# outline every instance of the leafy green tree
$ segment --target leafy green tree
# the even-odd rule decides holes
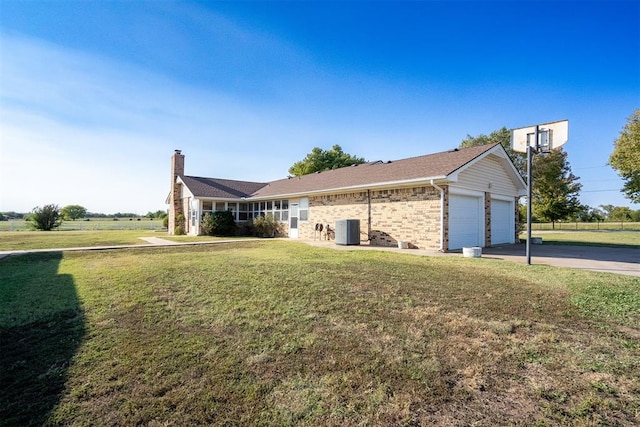
[[[626,197],[635,203],[640,203],[640,110],[636,109],[632,115],[628,118],[628,121],[614,145],[614,150],[610,156],[609,163],[619,174],[625,182],[622,190]]]
[[[145,216],[146,218],[153,219],[162,219],[168,215],[166,212],[167,211],[159,210],[155,211],[157,212],[153,212],[149,211]]]
[[[43,208],[38,207],[34,208],[30,216],[32,223],[32,225],[35,229],[45,231],[50,231],[60,226],[62,222],[62,219],[59,207],[54,204],[50,204],[42,207]]]
[[[62,208],[61,213],[62,218],[66,220],[73,220],[80,219],[85,217],[87,213],[87,209],[82,206],[78,205],[69,205]]]
[[[289,168],[289,173],[294,176],[300,176],[312,173],[349,166],[356,164],[361,164],[365,162],[364,158],[355,156],[345,153],[339,145],[334,145],[330,150],[326,150],[316,147],[302,160],[295,163]]]
[[[616,206],[610,211],[609,218],[610,221],[632,221],[633,217],[633,211],[628,207]]]
[[[600,209],[591,207],[587,205],[580,205],[579,210],[574,213],[574,214],[569,216],[569,220],[574,221],[591,222],[595,222],[604,221],[606,216],[604,212]]]
[[[581,206],[578,197],[582,185],[577,182],[579,178],[572,174],[570,166],[567,160],[567,153],[561,150],[554,150],[550,153],[545,155],[536,155],[533,159],[533,168],[532,209],[534,214],[539,220],[551,222],[554,229],[556,221],[566,219],[579,211]]]
[[[495,131],[488,135],[483,134],[476,136],[467,135],[467,136],[460,144],[459,148],[463,148],[499,143],[503,146],[519,172],[521,176],[526,177],[527,171],[526,153],[520,153],[513,151],[511,144],[511,133],[507,128],[503,127],[500,129]]]

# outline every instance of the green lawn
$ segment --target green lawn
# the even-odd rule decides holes
[[[418,257],[398,253],[371,251],[339,251],[291,242],[269,240],[225,245],[126,250],[106,253],[82,252],[36,254],[0,259],[0,367],[3,386],[0,390],[0,420],[9,425],[385,425],[638,425],[640,421],[640,279],[627,276],[562,269],[539,265],[527,267],[497,260],[454,257]]]
[[[119,245],[146,244],[147,243],[139,238],[144,237],[165,237],[167,233],[161,233],[148,230],[87,230],[83,231],[26,231],[0,232],[0,251],[15,250],[37,249],[104,246]]]
[[[554,231],[540,232],[532,231],[532,237],[543,237],[543,244],[595,246],[621,247],[634,248],[640,248],[640,231]],[[520,238],[526,242],[526,233],[521,233]]]

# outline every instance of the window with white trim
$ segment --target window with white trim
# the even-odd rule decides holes
[[[308,221],[308,211],[309,201],[307,197],[304,197],[300,199],[299,204],[299,217],[300,221]]]

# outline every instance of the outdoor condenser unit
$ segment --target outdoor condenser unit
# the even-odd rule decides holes
[[[335,232],[335,243],[339,245],[360,245],[360,220],[356,219],[341,219],[336,221]]]

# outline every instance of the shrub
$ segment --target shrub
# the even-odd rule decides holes
[[[281,226],[280,222],[276,220],[273,214],[269,213],[264,216],[259,216],[253,219],[252,223],[252,227],[255,235],[259,237],[275,237],[281,234]]]
[[[229,236],[235,234],[236,226],[234,216],[232,211],[217,211],[212,213],[208,213],[203,216],[201,223],[201,229],[204,234],[212,236]]]
[[[62,222],[62,219],[59,207],[54,204],[49,204],[41,208],[39,207],[34,208],[30,217],[33,222],[32,226],[37,230],[50,231],[60,226]]]
[[[184,225],[185,219],[185,217],[182,213],[178,215],[176,219],[178,224],[174,228],[174,234],[177,235],[184,235],[185,233],[185,229]]]

